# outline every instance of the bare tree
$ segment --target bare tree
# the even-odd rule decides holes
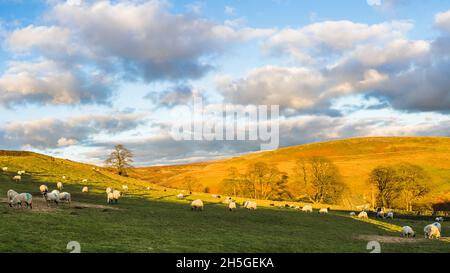
[[[106,160],[105,163],[107,166],[111,167],[116,170],[119,175],[127,175],[127,169],[131,167],[131,163],[133,162],[133,153],[122,145],[120,144],[115,146],[114,150],[109,156]]]

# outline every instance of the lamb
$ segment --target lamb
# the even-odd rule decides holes
[[[233,201],[228,204],[228,209],[231,211],[235,210],[237,207],[235,202]]]
[[[178,200],[179,199],[183,199],[184,197],[185,196],[181,193],[177,195]]]
[[[328,208],[323,208],[319,210],[319,214],[328,214],[329,211]]]
[[[307,205],[303,207],[302,210],[304,212],[308,212],[312,213],[313,211],[313,209],[311,205]]]
[[[86,186],[82,188],[82,193],[88,193],[89,191],[88,186],[87,188]]]
[[[59,199],[61,202],[65,202],[69,204],[70,206],[71,200],[71,194],[67,192],[64,192],[59,194]]]
[[[363,219],[368,219],[368,215],[367,212],[363,211],[358,214],[358,218]]]
[[[440,233],[441,231],[441,224],[437,222],[433,223],[433,225],[437,227]]]
[[[22,177],[19,175],[17,175],[13,177],[13,181],[21,181]]]
[[[28,209],[29,206],[31,210],[32,208],[32,195],[28,193],[23,193],[16,195],[13,199],[10,204],[10,206],[15,206],[18,204],[20,204],[22,207],[24,203]]]
[[[256,202],[248,201],[247,201],[244,206],[246,208],[249,210],[256,210],[257,208],[257,204]]]
[[[354,212],[350,212],[349,215],[352,216],[356,216],[356,213]]]
[[[385,219],[390,218],[390,219],[394,219],[394,213],[392,212],[388,212],[386,216],[385,215]]]
[[[203,211],[204,207],[203,201],[199,199],[195,200],[191,203],[191,210],[196,211]]]
[[[415,237],[415,233],[411,227],[409,226],[405,226],[403,227],[402,228],[402,236],[407,238],[414,237]]]
[[[60,192],[57,190],[53,190],[53,191],[49,193],[45,193],[44,196],[44,197],[47,202],[47,206],[50,206],[50,203],[53,202],[56,204],[58,204],[60,201]]]
[[[57,188],[60,192],[63,188],[63,186],[62,182],[57,182]]]
[[[441,237],[439,229],[436,226],[432,225],[427,225],[424,229],[425,238],[427,239],[431,239],[435,238],[437,239]]]
[[[10,207],[12,207],[12,200],[15,199],[13,198],[19,194],[15,191],[11,189],[11,191],[10,189],[7,193],[8,204],[9,202]]]
[[[8,171],[8,167],[3,167],[2,170],[3,172],[7,172]]]

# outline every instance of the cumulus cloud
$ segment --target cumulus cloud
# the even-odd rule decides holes
[[[171,108],[178,105],[185,105],[191,102],[194,94],[191,86],[181,84],[168,89],[161,92],[151,92],[146,95],[145,98],[151,100],[158,107],[164,107]]]

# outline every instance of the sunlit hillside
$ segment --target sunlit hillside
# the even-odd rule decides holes
[[[392,165],[400,163],[409,163],[421,166],[430,178],[428,182],[433,190],[426,201],[435,203],[448,202],[450,195],[450,138],[426,137],[379,137],[377,138],[359,138],[303,145],[279,149],[274,151],[258,153],[218,161],[174,166],[138,168],[131,173],[133,177],[145,180],[163,186],[183,188],[185,177],[190,176],[197,180],[201,187],[209,187],[212,192],[220,192],[220,184],[227,175],[227,170],[231,167],[235,167],[243,173],[251,162],[264,162],[277,167],[282,171],[287,172],[290,177],[290,186],[295,189],[297,180],[293,171],[297,159],[308,158],[315,156],[325,157],[331,160],[337,165],[345,183],[349,186],[352,198],[351,202],[358,204],[368,199],[371,194],[371,190],[367,183],[368,173],[379,165]]]

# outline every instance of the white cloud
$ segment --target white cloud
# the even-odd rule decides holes
[[[57,141],[57,146],[59,147],[75,145],[79,142],[78,141],[74,139],[67,139],[63,137],[61,138]]]

